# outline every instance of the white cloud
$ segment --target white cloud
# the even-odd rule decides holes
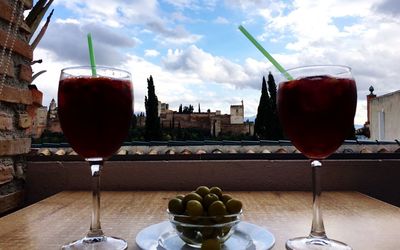
[[[266,67],[266,63],[261,63],[251,59],[248,59],[243,66],[233,62],[225,58],[213,55],[202,50],[194,45],[193,45],[184,50],[168,50],[167,56],[163,58],[163,64],[167,70],[179,72],[190,72],[197,75],[201,79],[207,82],[213,82],[221,84],[228,84],[240,88],[254,87],[258,88],[259,82],[263,73],[265,74]]]
[[[214,23],[221,24],[228,24],[229,22],[226,18],[219,16],[214,20]]]
[[[166,45],[172,44],[173,45],[178,45],[191,44],[195,43],[201,39],[202,37],[201,35],[191,34],[182,26],[177,26],[173,29],[159,29],[159,32],[160,31],[156,37],[156,40],[160,43]]]
[[[151,49],[147,49],[144,51],[145,53],[144,55],[147,57],[158,57],[156,56],[161,55],[159,54],[161,53],[156,50]]]
[[[79,20],[75,19],[76,18],[72,18],[62,19],[58,18],[55,22],[59,24],[72,24],[76,25],[80,24]]]
[[[185,9],[197,10],[204,9],[213,10],[215,7],[217,3],[217,0],[200,0],[202,1],[196,0],[163,0],[163,2],[165,2],[169,4],[174,6],[179,9]]]
[[[192,8],[190,9],[197,8],[196,1],[194,0],[164,0],[164,1],[181,9],[188,8]]]

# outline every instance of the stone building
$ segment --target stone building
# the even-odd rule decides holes
[[[231,114],[221,114],[221,111],[217,110],[214,112],[204,112],[182,113],[176,111],[170,110],[168,104],[163,104],[159,105],[160,109],[160,122],[162,127],[176,128],[180,126],[182,128],[192,128],[210,131],[210,135],[217,136],[221,133],[229,133],[235,135],[245,134],[254,135],[254,124],[251,122],[244,122],[244,106],[242,101],[242,105],[231,105],[230,110]]]
[[[61,133],[62,131],[60,123],[58,114],[58,110],[56,102],[55,102],[54,98],[53,98],[50,103],[49,108],[47,115],[47,122],[46,129],[51,132],[56,133]]]
[[[244,118],[244,109],[243,100],[241,105],[231,105],[230,110],[230,124],[243,124]]]
[[[34,138],[38,138],[42,135],[43,131],[47,128],[47,114],[48,114],[46,106],[41,106],[36,109],[35,117],[34,115],[32,122],[31,137]]]
[[[400,140],[400,90],[380,96],[373,95],[372,98],[367,98],[368,104],[368,116],[369,122],[370,138],[374,140]],[[373,88],[371,92],[372,95]]]

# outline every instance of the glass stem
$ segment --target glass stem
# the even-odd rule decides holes
[[[323,221],[322,212],[320,206],[322,189],[321,186],[321,175],[320,171],[321,171],[322,164],[319,160],[315,160],[311,162],[312,172],[313,199],[313,217],[311,230],[310,235],[310,237],[326,238],[326,235]]]
[[[92,158],[87,160],[89,163],[91,168],[92,180],[92,200],[93,206],[91,220],[90,230],[87,234],[88,239],[89,238],[97,238],[105,236],[101,228],[100,219],[100,176],[103,165],[104,162],[102,158]]]

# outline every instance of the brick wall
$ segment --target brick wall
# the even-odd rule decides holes
[[[0,80],[5,73],[4,85],[0,87],[1,91],[0,96],[0,214],[18,207],[23,203],[24,197],[24,192],[26,160],[24,155],[30,151],[31,143],[30,135],[33,118],[35,114],[35,107],[41,106],[41,97],[39,92],[36,88],[31,88],[32,74],[31,64],[33,57],[33,51],[28,41],[28,37],[30,33],[30,29],[24,20],[20,24],[12,51],[11,60],[6,68],[7,55],[11,47],[10,37],[7,41],[7,33],[10,21],[11,21],[14,1],[10,0],[0,0],[0,51],[6,48],[2,64],[0,67]],[[23,0],[24,9],[28,10],[32,8],[32,0]],[[14,25],[22,15],[17,4],[17,17],[12,20]],[[13,31],[15,26],[11,26]]]

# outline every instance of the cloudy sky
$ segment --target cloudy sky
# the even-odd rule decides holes
[[[154,78],[156,93],[159,100],[170,104],[170,109],[177,110],[180,104],[184,106],[201,104],[202,110],[219,110],[228,114],[230,105],[244,101],[246,117],[255,116],[259,102],[262,76],[271,71],[277,79],[278,72],[237,28],[241,24],[286,68],[310,64],[343,64],[351,67],[358,86],[358,105],[355,124],[363,124],[366,120],[366,97],[369,86],[374,85],[376,95],[380,95],[400,89],[400,0],[297,0],[289,1],[267,0],[133,0],[56,0],[52,5],[55,11],[45,36],[34,53],[34,60],[43,59],[43,63],[32,66],[35,73],[44,69],[48,71],[33,82],[44,94],[43,104],[47,106],[51,99],[56,97],[60,69],[67,66],[89,64],[86,34],[92,33],[97,65],[107,65],[127,69],[133,76],[136,112],[144,111],[144,97],[147,92],[147,79],[151,74]]]

